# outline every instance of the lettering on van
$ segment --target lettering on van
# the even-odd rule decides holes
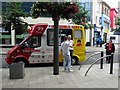
[[[42,50],[34,50],[34,52],[40,52]]]
[[[42,50],[23,50],[23,52],[40,52]]]
[[[37,33],[41,33],[39,32],[43,31],[43,27],[37,27]]]
[[[41,55],[31,55],[31,57],[37,58],[41,58]]]

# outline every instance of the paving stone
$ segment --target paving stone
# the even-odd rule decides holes
[[[23,88],[22,87],[27,88],[69,88],[67,87],[72,88],[118,88],[118,81],[118,64],[116,63],[114,63],[114,72],[113,74],[109,74],[109,66],[108,64],[104,64],[104,69],[99,69],[99,65],[98,64],[94,65],[90,71],[88,72],[87,76],[84,76],[85,73],[87,69],[90,65],[86,65],[81,68],[81,70],[78,70],[79,66],[73,66],[73,70],[75,71],[71,72],[67,73],[68,72],[63,72],[63,68],[64,67],[60,66],[60,74],[58,75],[53,75],[52,71],[53,69],[53,67],[49,67],[25,68],[25,72],[26,74],[24,78],[22,79],[18,79],[10,80],[8,75],[9,71],[7,67],[7,69],[1,69],[5,72],[2,73],[3,77],[2,82],[3,80],[3,85],[1,85],[5,88],[14,88],[16,87]],[[21,87],[20,84],[22,84]],[[17,86],[14,86],[15,85]]]

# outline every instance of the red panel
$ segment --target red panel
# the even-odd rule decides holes
[[[46,29],[48,25],[49,24],[36,24],[33,26],[32,27],[30,31],[29,29],[29,33],[33,36],[39,35],[42,36],[42,35]]]

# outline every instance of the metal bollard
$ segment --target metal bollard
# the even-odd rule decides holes
[[[100,64],[100,69],[103,69],[103,58],[102,58]],[[103,56],[103,51],[101,51],[101,57],[104,57]]]
[[[113,53],[111,53],[111,56],[110,59],[111,57],[110,62],[110,74],[113,74]]]

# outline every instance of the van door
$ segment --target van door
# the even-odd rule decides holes
[[[39,63],[41,59],[41,54],[40,56],[41,48],[41,37],[37,36],[34,36],[32,37],[27,41],[23,44],[25,44],[24,52],[24,56],[25,55],[29,57],[28,59],[30,63],[30,64],[35,63]],[[26,52],[30,52],[31,53],[26,53]]]
[[[53,29],[49,29],[51,28],[47,29],[46,34],[45,40],[45,44],[44,47],[45,45],[44,51],[45,49],[45,63],[52,63],[53,61],[53,50],[54,38],[54,34]]]

